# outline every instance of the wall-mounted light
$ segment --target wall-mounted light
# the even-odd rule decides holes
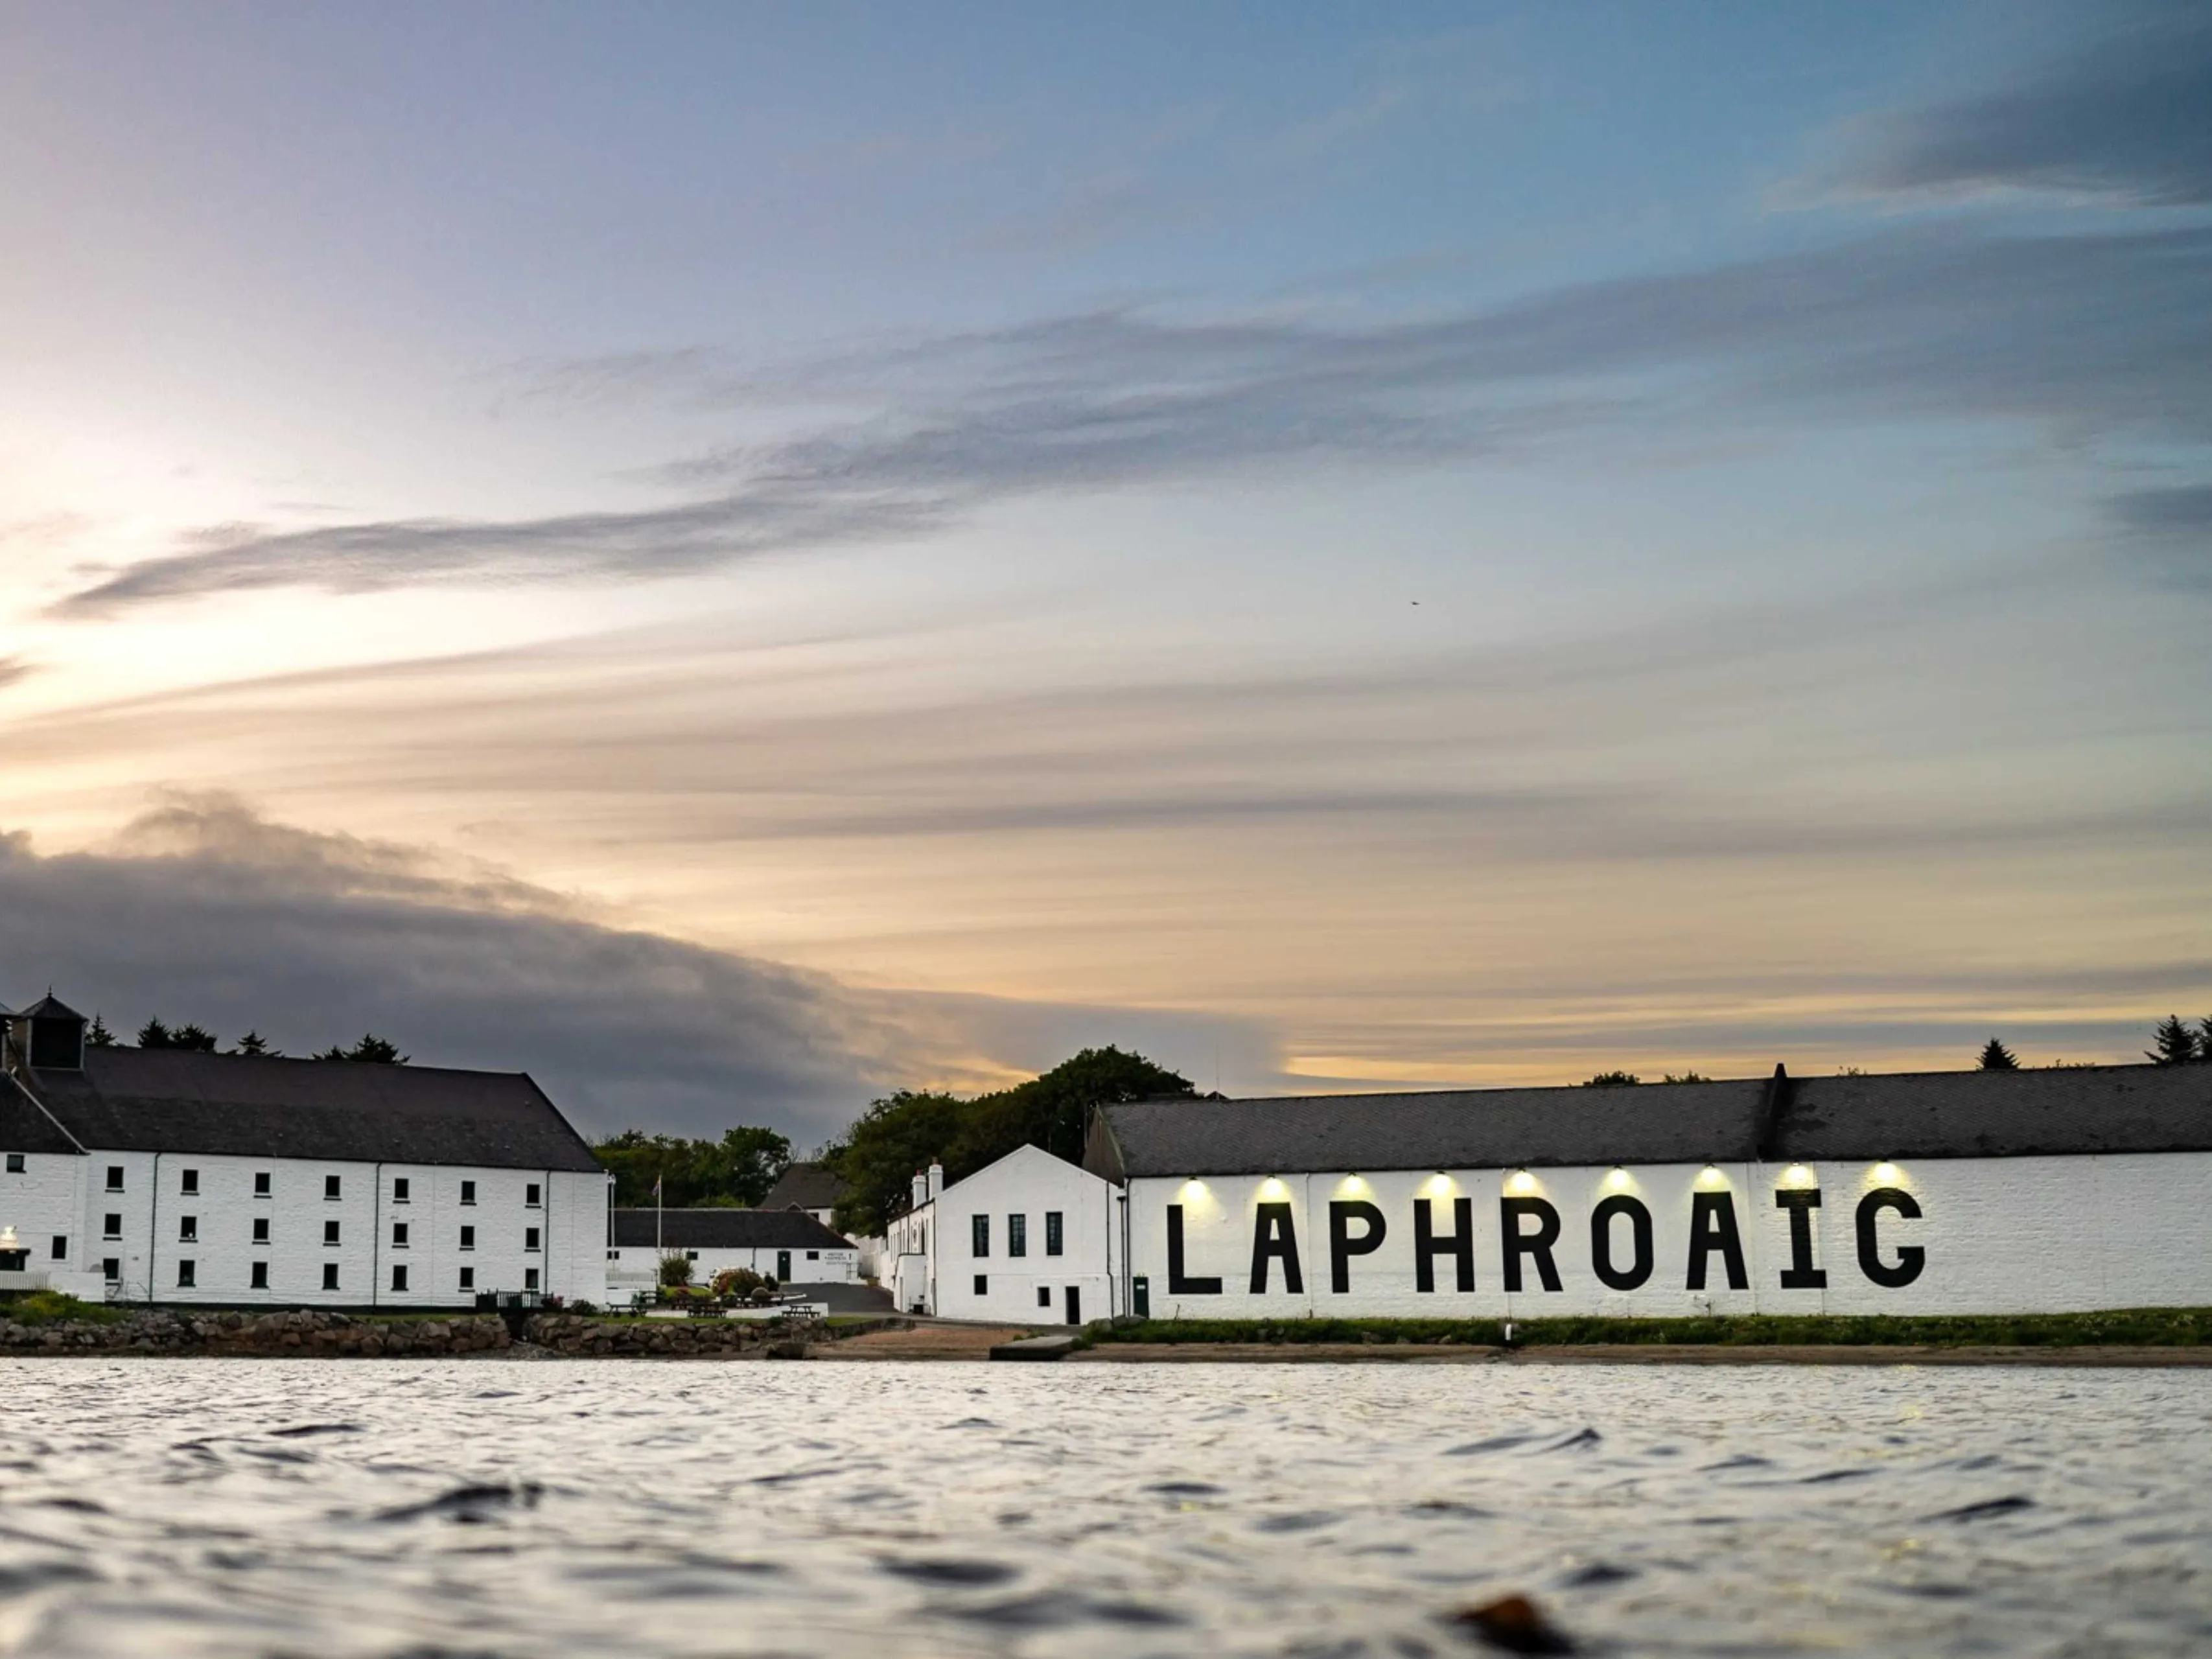
[[[1261,1184],[1261,1190],[1262,1194],[1270,1198],[1279,1197],[1288,1190],[1279,1176],[1270,1175]]]
[[[1438,1170],[1425,1184],[1427,1190],[1437,1193],[1449,1193],[1455,1184],[1449,1172]]]
[[[1632,1184],[1632,1178],[1623,1166],[1617,1164],[1612,1167],[1606,1178],[1606,1185],[1617,1190],[1626,1188]]]
[[[1708,1162],[1698,1172],[1696,1181],[1698,1186],[1709,1188],[1726,1186],[1726,1176],[1717,1165]]]
[[[1794,1163],[1784,1170],[1783,1178],[1785,1185],[1795,1188],[1808,1188],[1817,1184],[1817,1178],[1810,1167],[1802,1163]]]
[[[1901,1179],[1901,1171],[1894,1163],[1885,1160],[1876,1164],[1872,1170],[1872,1177],[1877,1184],[1886,1187],[1898,1186]]]
[[[1508,1190],[1518,1196],[1534,1193],[1536,1189],[1537,1183],[1526,1167],[1516,1169],[1507,1182]]]

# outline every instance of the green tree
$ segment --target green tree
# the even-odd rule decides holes
[[[847,1131],[843,1139],[825,1149],[821,1158],[848,1182],[848,1191],[836,1209],[837,1229],[856,1237],[881,1234],[886,1223],[910,1207],[910,1177],[933,1160],[941,1160],[962,1129],[968,1103],[948,1093],[902,1090],[876,1100]]]
[[[180,1050],[213,1053],[217,1048],[217,1040],[215,1035],[195,1024],[188,1023],[173,1029],[170,1034],[170,1047]]]
[[[2017,1057],[1994,1035],[1979,1052],[1978,1069],[1985,1071],[2014,1071],[2019,1069]]]
[[[137,1031],[135,1046],[142,1049],[167,1049],[173,1046],[171,1033],[164,1023],[156,1018],[149,1018]]]
[[[2146,1057],[2160,1066],[2189,1064],[2198,1057],[2197,1036],[2179,1016],[2170,1015],[2155,1028],[2154,1041],[2156,1047],[2145,1052]]]
[[[102,1016],[97,1011],[85,1034],[86,1047],[94,1048],[106,1048],[117,1046],[113,1034],[106,1025]]]
[[[400,1053],[393,1043],[368,1031],[349,1048],[335,1045],[314,1056],[317,1060],[355,1061],[388,1064],[407,1064],[411,1057]]]
[[[1701,1084],[1711,1080],[1693,1070],[1689,1070],[1681,1074],[1666,1073],[1662,1074],[1662,1083],[1668,1085]]]
[[[2198,1059],[2201,1062],[2212,1063],[2212,1015],[2199,1020],[2198,1031]]]
[[[269,1057],[282,1057],[282,1051],[273,1048],[255,1030],[250,1030],[239,1040],[234,1052],[242,1055]]]
[[[601,1164],[617,1177],[613,1201],[622,1207],[651,1206],[656,1182],[662,1186],[661,1203],[667,1207],[747,1207],[759,1203],[791,1160],[790,1141],[778,1132],[763,1127],[739,1125],[726,1131],[720,1140],[691,1139],[629,1130],[597,1143],[593,1149]]]
[[[1641,1084],[1638,1074],[1620,1070],[1615,1070],[1600,1073],[1591,1078],[1582,1086],[1597,1088],[1633,1086]]]

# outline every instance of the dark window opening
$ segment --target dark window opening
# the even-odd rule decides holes
[[[464,1250],[472,1250],[475,1247],[475,1237],[476,1230],[473,1225],[463,1225],[459,1231],[459,1248]]]
[[[252,1220],[252,1242],[257,1244],[267,1244],[270,1239],[270,1222],[268,1217],[258,1217]]]
[[[811,1261],[817,1261],[821,1258],[819,1249],[811,1249],[805,1252],[805,1259]]]
[[[396,1264],[392,1267],[391,1288],[393,1292],[405,1292],[408,1288],[408,1267],[403,1264]]]
[[[125,1190],[125,1170],[123,1166],[106,1166],[106,1191],[119,1192]]]
[[[987,1295],[988,1281],[987,1275],[978,1274],[973,1277],[973,1294],[979,1297]]]
[[[68,1254],[68,1237],[64,1235],[53,1235],[52,1238],[52,1247],[51,1253],[52,1259],[58,1260],[65,1259]]]
[[[393,1182],[392,1201],[397,1204],[410,1202],[410,1178],[395,1177]]]
[[[342,1195],[342,1178],[335,1175],[325,1176],[325,1195],[327,1201],[339,1200]]]
[[[460,1184],[460,1193],[459,1202],[465,1206],[474,1206],[477,1201],[477,1182],[473,1180],[464,1180]]]
[[[540,1273],[538,1268],[526,1268],[525,1272],[525,1290],[529,1291],[538,1291],[540,1286]]]
[[[1010,1214],[1007,1218],[1008,1223],[1007,1234],[1008,1255],[1012,1257],[1023,1257],[1026,1255],[1026,1216],[1023,1214]]]
[[[1059,1256],[1064,1253],[1064,1213],[1058,1212],[1046,1212],[1045,1216],[1045,1252],[1048,1256]]]
[[[180,1288],[196,1288],[196,1262],[190,1258],[179,1261],[177,1285]]]
[[[197,1216],[187,1215],[180,1218],[179,1229],[179,1242],[197,1242]]]
[[[185,1195],[197,1195],[199,1192],[199,1172],[192,1168],[180,1171],[180,1192]]]
[[[526,1207],[539,1207],[541,1204],[541,1187],[539,1183],[527,1183],[526,1189]]]
[[[392,1237],[392,1246],[396,1249],[405,1249],[409,1247],[410,1224],[402,1222],[393,1224]]]
[[[324,1243],[327,1246],[337,1246],[341,1241],[340,1236],[341,1224],[334,1219],[324,1223]]]
[[[6,1157],[6,1173],[21,1174],[27,1172],[26,1155],[20,1153],[8,1153]]]
[[[322,1289],[331,1292],[339,1289],[338,1266],[335,1263],[325,1263],[323,1267]]]
[[[526,1229],[525,1242],[525,1249],[526,1252],[535,1252],[540,1249],[540,1230],[535,1227]],[[692,1260],[696,1258],[696,1252],[691,1252]]]
[[[459,1271],[459,1288],[465,1291],[473,1290],[475,1282],[475,1269],[471,1267],[463,1267]]]
[[[253,1196],[264,1198],[271,1195],[271,1174],[267,1171],[256,1171],[253,1177]]]
[[[988,1215],[975,1215],[971,1218],[971,1254],[977,1259],[988,1258],[990,1252],[990,1221]]]
[[[102,1263],[103,1279],[111,1284],[120,1282],[120,1262],[118,1258],[104,1258]]]
[[[1050,1287],[1040,1285],[1037,1289],[1037,1305],[1042,1308],[1050,1308],[1052,1301]]]
[[[119,1213],[108,1213],[103,1216],[103,1239],[119,1239],[122,1235],[122,1218]]]
[[[269,1287],[268,1268],[270,1265],[265,1261],[256,1261],[251,1264],[249,1289],[265,1290]]]

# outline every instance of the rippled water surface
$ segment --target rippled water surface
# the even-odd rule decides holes
[[[0,1651],[31,1654],[1452,1654],[1475,1650],[1443,1616],[1510,1589],[1536,1595],[1591,1651],[2203,1654],[2212,1641],[2212,1372],[1336,1365],[1009,1365],[54,1361],[0,1363]]]

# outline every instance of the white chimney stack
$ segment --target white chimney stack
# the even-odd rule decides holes
[[[927,1179],[922,1172],[917,1170],[911,1178],[911,1203],[913,1207],[919,1208],[927,1201],[928,1196]]]
[[[930,1200],[933,1201],[941,1195],[944,1184],[944,1167],[940,1162],[933,1161],[927,1170],[927,1195]]]

